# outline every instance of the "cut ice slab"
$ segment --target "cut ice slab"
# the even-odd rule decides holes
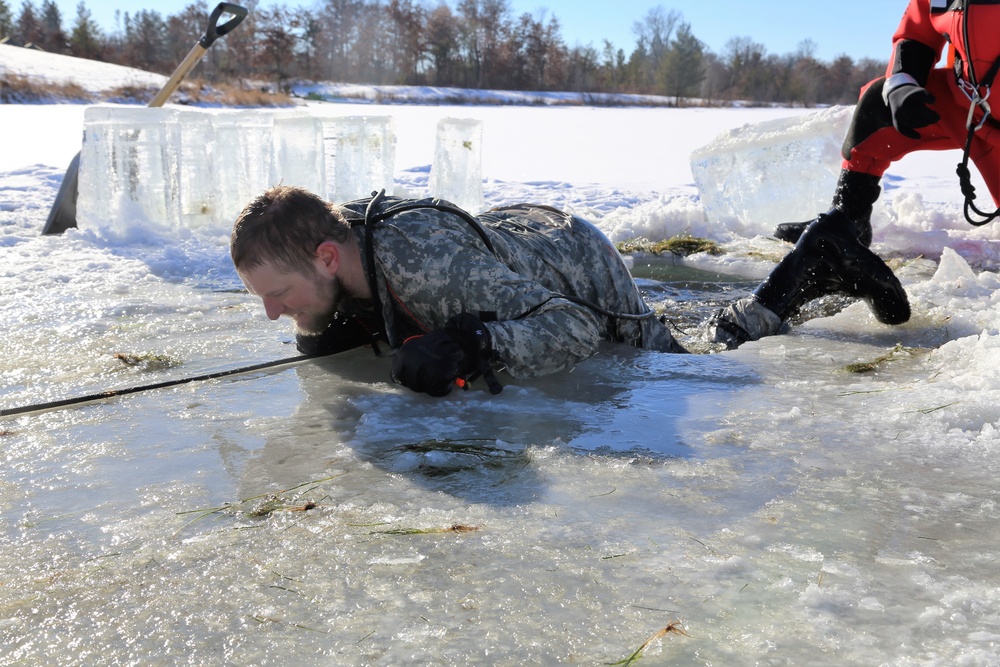
[[[177,164],[176,153],[179,134],[175,111],[163,108],[96,106],[87,109],[84,116],[84,136],[80,159],[78,214],[81,229],[109,226],[121,233],[137,222],[157,221],[167,225],[178,216]]]
[[[483,122],[477,119],[465,118],[444,118],[439,121],[437,127],[434,162],[429,178],[429,186],[432,196],[449,201],[470,212],[476,213],[483,209],[482,153]]]
[[[853,108],[840,106],[802,115],[745,125],[722,133],[711,142],[691,154],[691,169],[708,220],[741,236],[769,235],[777,223],[809,220],[829,208],[842,163],[841,147],[850,125]]]
[[[390,194],[393,190],[397,141],[394,118],[387,116],[338,116],[322,118],[325,165],[325,192],[327,199],[337,202],[348,201],[368,196],[372,192],[383,188]]]

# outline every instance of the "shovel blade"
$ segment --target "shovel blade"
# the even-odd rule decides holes
[[[79,166],[80,154],[78,153],[71,162],[65,174],[58,193],[42,232],[43,235],[61,234],[68,229],[77,227],[76,214],[77,206]]]

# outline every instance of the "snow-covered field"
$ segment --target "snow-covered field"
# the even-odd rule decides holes
[[[954,153],[913,155],[891,169],[876,226],[876,249],[895,261],[913,304],[913,320],[895,329],[877,324],[861,303],[733,352],[675,357],[609,347],[570,373],[508,385],[497,398],[477,389],[435,400],[390,385],[385,363],[362,350],[328,359],[0,420],[0,664],[285,665],[603,665],[628,658],[649,637],[675,620],[686,634],[669,632],[646,646],[641,665],[1000,665],[999,435],[1000,277],[995,224],[975,231],[962,222]],[[287,327],[269,322],[230,269],[224,233],[116,236],[91,228],[39,236],[67,163],[79,149],[84,107],[70,105],[0,106],[0,409],[234,368],[294,355]],[[692,257],[684,265],[751,277],[730,289],[741,295],[788,247],[766,237],[777,220],[708,220],[691,172],[690,155],[728,129],[812,113],[808,110],[313,105],[318,113],[391,115],[397,120],[397,190],[425,194],[437,120],[449,116],[481,118],[485,125],[483,167],[487,205],[536,200],[590,217],[617,240],[689,233],[718,240],[729,251],[720,257]],[[642,279],[652,303],[671,312],[696,307],[684,300],[720,289],[695,279],[664,283]],[[872,373],[851,373],[845,367],[889,355]],[[639,257],[636,274],[653,275]]]

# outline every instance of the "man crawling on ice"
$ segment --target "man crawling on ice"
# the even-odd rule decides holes
[[[262,193],[245,208],[233,227],[231,259],[248,290],[262,299],[269,319],[286,316],[295,321],[299,351],[322,356],[367,344],[392,350],[392,378],[415,391],[441,396],[481,374],[495,393],[500,390],[493,371],[503,369],[516,379],[561,371],[594,354],[600,341],[607,340],[664,352],[686,352],[646,304],[614,245],[591,223],[549,207],[523,204],[494,209],[475,217],[441,199],[403,200],[382,196],[335,206],[300,188],[280,186]]]

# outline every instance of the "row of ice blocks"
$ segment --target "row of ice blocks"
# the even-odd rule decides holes
[[[84,228],[134,228],[136,224],[159,229],[189,228],[227,233],[238,214],[248,202],[265,189],[278,184],[301,186],[336,203],[360,198],[383,188],[392,195],[396,138],[393,119],[387,116],[322,117],[305,112],[244,110],[222,111],[107,106],[90,108],[85,111],[83,148],[81,152],[77,209],[78,224]],[[482,124],[479,120],[445,118],[438,123],[434,161],[429,180],[430,193],[477,213],[482,206],[481,150]]]

